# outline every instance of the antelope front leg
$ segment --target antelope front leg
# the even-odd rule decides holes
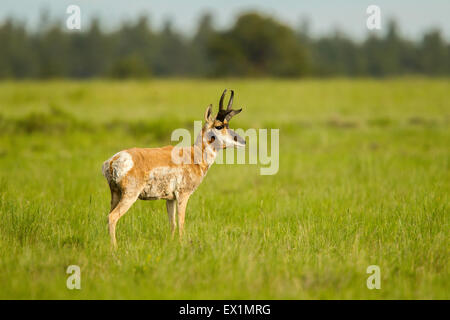
[[[185,212],[189,196],[184,196],[186,197],[182,197],[177,200],[178,221],[179,234],[180,238],[181,238],[183,234],[183,230],[185,218]]]
[[[176,205],[175,200],[167,200],[166,202],[166,206],[168,215],[171,232],[172,238],[173,238],[176,226]]]

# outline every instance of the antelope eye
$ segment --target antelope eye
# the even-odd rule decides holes
[[[219,130],[223,129],[224,126],[216,126],[215,129]]]

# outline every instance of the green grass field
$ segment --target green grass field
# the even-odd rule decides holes
[[[449,79],[401,78],[388,80],[223,80],[219,81],[159,80],[144,82],[1,82],[0,90],[0,299],[64,299],[124,298],[145,299],[406,299],[450,299],[449,252],[449,228],[450,84]],[[117,224],[119,250],[111,252],[107,227],[110,191],[101,172],[102,162],[118,151],[132,147],[154,147],[169,144],[172,130],[182,127],[192,130],[194,120],[201,120],[207,104],[214,103],[215,108],[224,87],[236,90],[235,107],[242,106],[244,111],[232,121],[232,128],[280,128],[280,168],[276,175],[260,176],[260,165],[214,165],[188,205],[184,238],[171,240],[164,201],[138,201]],[[381,290],[369,290],[366,286],[368,265],[379,265],[381,269]],[[66,268],[70,265],[81,266],[81,290],[68,290]]]

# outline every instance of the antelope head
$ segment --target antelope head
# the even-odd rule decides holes
[[[229,123],[232,117],[238,114],[242,111],[242,108],[237,110],[233,110],[232,107],[234,95],[234,91],[231,89],[231,94],[226,111],[223,107],[223,101],[227,90],[225,89],[219,101],[219,110],[216,116],[212,116],[212,105],[209,105],[205,112],[205,124],[203,128],[203,135],[208,145],[212,145],[215,150],[223,149],[231,147],[244,147],[246,143],[245,140],[229,127]]]

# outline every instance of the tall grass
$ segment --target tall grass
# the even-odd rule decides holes
[[[253,298],[258,299],[337,298],[376,299],[380,298],[449,299],[449,140],[449,79],[406,78],[387,80],[327,80],[283,81],[279,80],[213,81],[173,80],[142,82],[3,82],[0,86],[0,298],[88,298],[176,298]],[[109,190],[101,174],[101,163],[119,150],[136,146],[158,146],[169,143],[171,131],[179,127],[192,128],[192,120],[201,120],[206,105],[217,100],[224,87],[236,89],[235,105],[245,108],[231,123],[234,128],[280,128],[280,170],[273,176],[259,176],[259,165],[214,165],[188,204],[185,238],[171,240],[164,201],[138,201],[118,224],[117,231],[119,250],[111,253],[106,219],[109,207]],[[72,264],[81,266],[81,290],[67,290],[65,269]],[[381,290],[369,290],[366,286],[366,267],[379,264],[381,271]]]

